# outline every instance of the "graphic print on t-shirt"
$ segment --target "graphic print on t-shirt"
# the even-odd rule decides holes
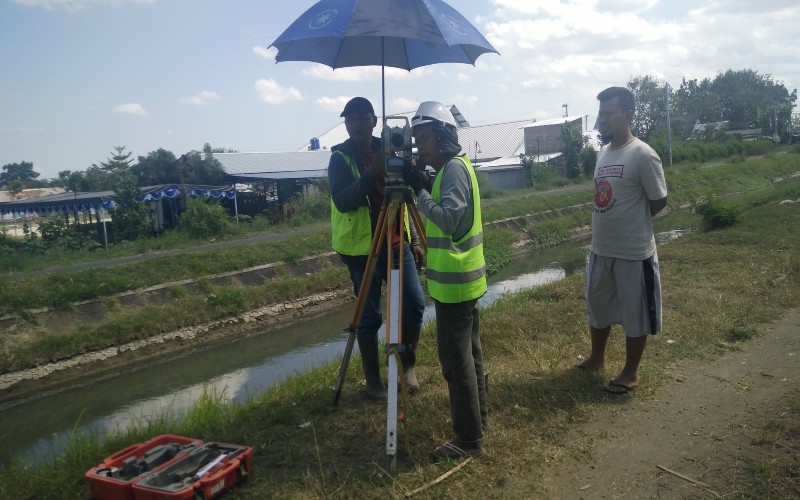
[[[602,213],[606,212],[612,208],[615,201],[611,184],[607,179],[609,177],[622,177],[624,165],[610,165],[598,168],[595,180],[595,187],[594,212],[598,213]]]

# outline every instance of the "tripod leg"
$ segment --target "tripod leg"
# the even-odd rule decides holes
[[[365,270],[360,287],[353,315],[349,326],[346,331],[350,332],[349,333],[339,370],[336,384],[333,388],[332,405],[336,406],[340,398],[353,348],[357,334],[358,324],[363,314],[366,301],[370,291],[378,256],[380,252],[381,244],[385,229],[386,207],[382,206],[378,219],[378,223],[376,227],[376,233],[373,238]]]
[[[411,221],[416,227],[418,236],[421,244],[423,248],[427,248],[427,244],[425,232],[425,228],[415,204],[407,204]]]
[[[350,330],[340,366],[339,373],[336,384],[332,389],[333,393],[332,400],[332,405],[336,407],[340,398],[344,381],[351,356],[357,333],[355,329]]]

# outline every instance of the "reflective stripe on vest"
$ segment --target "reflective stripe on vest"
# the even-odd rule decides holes
[[[341,254],[352,256],[368,255],[371,247],[372,233],[370,214],[368,206],[360,206],[354,211],[344,213],[339,211],[331,198],[332,246],[335,251]],[[350,168],[355,180],[360,179],[360,172],[355,162],[347,155],[337,150],[334,154],[340,154]]]
[[[487,290],[483,249],[483,240],[478,182],[471,163],[466,156],[455,157],[464,164],[469,175],[472,187],[473,223],[469,231],[459,240],[453,241],[451,235],[444,234],[429,218],[426,222],[427,244],[427,269],[428,289],[432,298],[442,303],[456,303],[476,299],[482,296]],[[430,194],[437,203],[441,203],[441,180],[447,168],[446,164],[437,174]]]

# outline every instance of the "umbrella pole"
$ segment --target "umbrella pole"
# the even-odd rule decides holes
[[[386,115],[385,102],[385,61],[384,42],[385,38],[381,36],[381,54],[382,58],[381,65],[382,96],[382,124],[384,128],[387,123]]]

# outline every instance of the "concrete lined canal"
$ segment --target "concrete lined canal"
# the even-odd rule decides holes
[[[211,390],[229,400],[241,402],[294,374],[337,360],[343,352],[346,339],[344,328],[351,321],[353,302],[336,311],[263,334],[238,339],[189,352],[175,359],[147,364],[96,380],[84,380],[67,390],[8,408],[0,413],[0,437],[4,444],[0,456],[0,465],[13,457],[36,460],[45,459],[61,448],[70,434],[91,429],[103,432],[121,430],[134,421],[144,421],[165,414],[180,415],[195,402],[204,390]],[[584,271],[587,240],[580,240],[546,250],[540,250],[520,257],[490,279],[490,289],[481,300],[482,306],[487,307],[505,294],[512,294]],[[427,307],[425,321],[433,320],[433,308]],[[663,234],[667,240],[681,234],[672,232]],[[347,386],[344,390],[361,390]]]

